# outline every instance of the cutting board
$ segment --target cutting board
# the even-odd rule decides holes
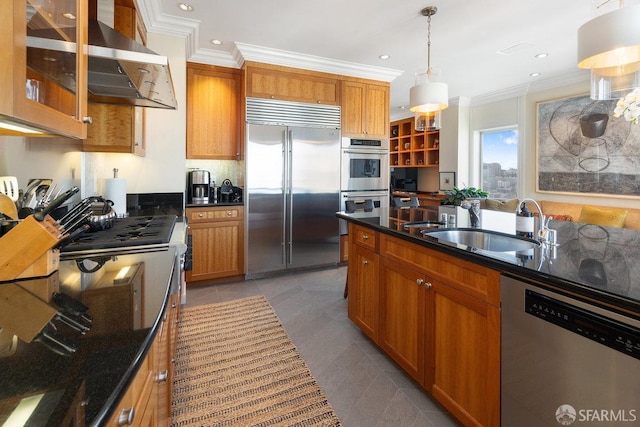
[[[12,219],[17,220],[18,218],[17,208],[15,204],[12,199],[8,196],[4,194],[0,193],[0,212],[1,212]]]

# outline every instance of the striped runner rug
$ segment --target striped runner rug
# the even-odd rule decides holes
[[[340,421],[296,348],[288,336],[273,309],[263,295],[228,302],[185,308],[179,328],[171,410],[171,425],[177,427],[214,426],[342,426]]]

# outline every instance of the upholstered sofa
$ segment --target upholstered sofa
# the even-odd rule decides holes
[[[564,220],[602,225],[606,226],[621,227],[640,230],[640,208],[618,207],[602,206],[585,204],[561,202],[545,200],[536,200],[540,206],[544,214],[552,217],[557,220]],[[515,212],[519,204],[517,199],[504,200],[498,199],[485,199],[481,201],[481,208],[510,212]],[[535,206],[528,206],[532,212],[536,213]]]

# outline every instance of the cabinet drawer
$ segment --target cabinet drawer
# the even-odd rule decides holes
[[[352,240],[355,244],[372,250],[376,250],[378,241],[379,240],[378,233],[367,228],[361,227],[356,225],[352,225],[349,232]]]
[[[230,207],[210,208],[188,208],[187,213],[188,223],[209,222],[214,221],[235,220],[233,221],[243,220],[243,207],[237,206],[228,206]]]
[[[152,369],[151,356],[147,355],[139,369],[135,377],[129,386],[125,394],[120,401],[115,407],[114,412],[107,425],[110,427],[118,427],[124,425],[130,425],[136,426],[141,425],[140,421],[144,418],[144,412],[151,397],[153,384],[153,373]],[[133,422],[127,424],[124,420],[128,418]]]
[[[496,271],[471,262],[417,245],[401,239],[382,234],[380,238],[380,255],[410,264],[417,269],[467,294],[496,306],[499,306],[499,282],[500,274]]]

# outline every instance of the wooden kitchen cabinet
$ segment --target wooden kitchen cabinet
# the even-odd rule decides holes
[[[0,122],[29,126],[42,131],[49,135],[60,135],[81,139],[86,137],[87,95],[87,56],[84,48],[87,44],[87,25],[75,25],[87,22],[87,2],[80,0],[17,0],[3,3],[3,11],[0,18],[0,64],[0,86],[2,93],[0,100]],[[28,98],[26,86],[29,78],[39,83],[39,97]],[[75,94],[70,92],[56,82],[63,79],[74,79]],[[45,49],[45,45],[52,42],[66,44],[72,51]],[[1,127],[0,134],[25,136],[27,134]],[[65,17],[63,12],[74,14],[74,20]],[[62,31],[72,27],[76,31]],[[43,136],[36,134],[28,134],[28,136]]]
[[[392,122],[390,126],[390,167],[430,167],[435,168],[439,167],[439,130],[433,131],[426,131],[420,132],[415,130],[415,118],[411,117],[406,119]]]
[[[242,112],[243,106],[241,95],[242,70],[192,63],[187,63],[187,138],[186,155],[187,159],[238,160],[242,158],[243,152]]]
[[[351,304],[357,305],[357,313],[377,313],[378,337],[376,343],[445,408],[464,425],[495,426],[500,425],[500,329],[499,272],[362,226],[350,223],[351,251],[357,254],[349,259],[349,316],[368,336],[372,325],[376,324],[376,318],[361,322],[364,315],[352,316]],[[379,271],[375,274],[363,270],[360,265],[363,259],[378,259]],[[375,235],[375,244],[365,247],[370,237],[356,245],[356,238]],[[378,295],[367,295],[366,291],[378,289]]]
[[[362,138],[389,138],[389,85],[381,83],[377,84],[364,83],[353,81],[342,81],[341,87],[342,91],[342,109],[341,113],[342,121],[342,135],[347,137]]]
[[[155,339],[146,356],[143,360],[135,376],[124,395],[115,407],[113,414],[107,423],[108,427],[119,427],[124,425],[128,425],[136,427],[141,426],[153,426],[153,420],[157,411],[157,405],[155,399],[152,398],[154,386],[154,357],[157,351],[157,342]]]
[[[145,111],[144,107],[90,103],[88,107],[89,114],[92,118],[92,122],[87,128],[87,137],[83,142],[83,151],[90,152],[107,152],[130,153],[141,156],[145,155],[146,146],[144,129]],[[120,4],[123,0],[117,0],[114,6],[114,29],[128,37],[132,38],[142,45],[146,45],[146,32],[142,19],[133,5]]]
[[[192,242],[192,270],[187,272],[186,281],[190,284],[199,281],[244,275],[244,208],[240,206],[187,208],[187,215]]]
[[[425,285],[429,281],[423,273],[411,269],[406,265],[382,256],[381,261],[382,270],[380,276],[380,347],[406,371],[415,381],[424,387],[425,373],[425,344],[427,324],[425,322]]]
[[[246,97],[266,98],[296,102],[335,105],[339,105],[340,99],[340,92],[339,81],[334,77],[326,76],[310,71],[271,66],[262,64],[246,66]]]
[[[429,293],[426,323],[434,326],[428,329],[426,358],[429,362],[425,385],[437,401],[465,425],[500,426],[500,309],[473,297],[443,282],[432,279]]]
[[[351,257],[347,280],[349,285],[348,316],[365,334],[375,342],[378,343],[379,317],[379,256],[375,251],[375,233],[360,227],[350,225],[349,235],[351,239],[349,252]]]

